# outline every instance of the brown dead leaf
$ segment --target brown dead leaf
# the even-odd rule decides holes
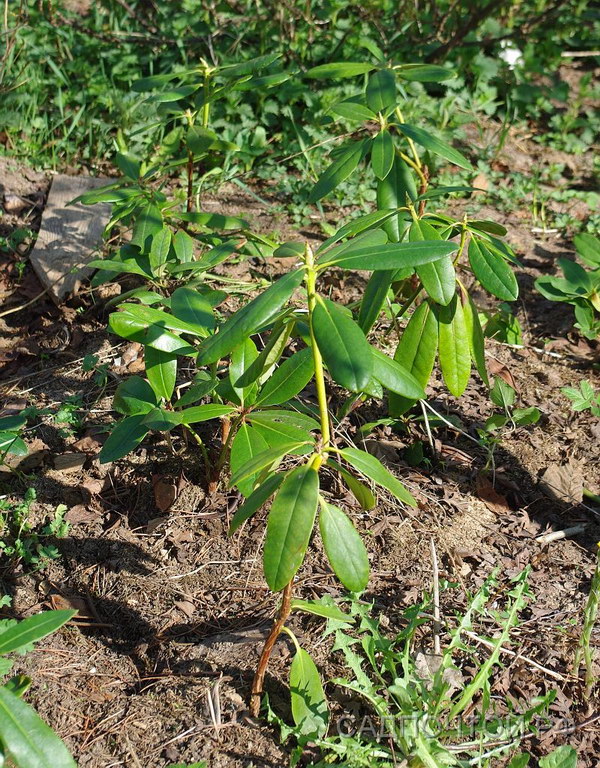
[[[52,594],[49,599],[53,609],[58,610],[76,610],[78,613],[74,619],[86,620],[93,621],[95,618],[91,610],[87,601],[81,597],[72,596],[68,597],[60,594]]]
[[[87,459],[87,453],[66,453],[54,457],[54,469],[60,471],[67,473],[79,471],[84,465]]]
[[[72,525],[78,524],[93,523],[99,521],[100,513],[92,510],[82,504],[70,508],[66,514],[65,519]]]
[[[552,498],[571,504],[576,504],[581,502],[583,497],[583,488],[584,484],[582,466],[577,460],[571,458],[568,463],[563,465],[553,464],[548,467],[542,474],[539,481],[539,486],[546,495]]]
[[[154,496],[155,502],[158,509],[162,512],[168,511],[178,497],[178,487],[173,479],[160,475],[154,475],[152,479]]]
[[[83,437],[74,443],[71,446],[75,451],[90,454],[98,454],[103,444],[107,438],[107,434],[99,433],[95,430],[87,430]]]
[[[497,376],[501,378],[518,393],[518,389],[514,378],[510,370],[502,363],[496,359],[490,356],[491,357],[486,357],[487,366],[489,371],[493,376]]]
[[[477,188],[477,191],[473,194],[481,194],[481,191],[487,191],[489,188],[489,182],[487,176],[483,173],[478,173],[473,180],[471,186]]]
[[[175,605],[178,609],[182,611],[187,618],[191,618],[196,611],[195,605],[191,601],[184,600],[180,601],[175,601]]]
[[[505,497],[496,490],[486,474],[480,472],[476,478],[476,488],[477,494],[489,510],[498,515],[503,515],[510,511],[509,505]]]

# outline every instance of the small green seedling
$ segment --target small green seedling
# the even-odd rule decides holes
[[[579,412],[589,410],[593,416],[600,418],[600,392],[596,392],[591,384],[587,379],[580,382],[579,389],[575,387],[567,387],[561,388],[561,392],[572,402],[571,406],[574,411]]]

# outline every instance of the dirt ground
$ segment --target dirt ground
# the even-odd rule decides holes
[[[14,598],[9,614],[23,618],[45,607],[78,607],[80,618],[43,642],[16,666],[35,680],[27,699],[63,738],[84,768],[162,768],[172,763],[206,760],[210,768],[286,765],[290,745],[280,745],[274,728],[250,718],[246,709],[252,675],[278,601],[264,585],[259,556],[265,526],[260,514],[230,540],[225,535],[235,500],[224,492],[207,497],[199,455],[176,440],[183,457],[173,458],[158,435],[148,438],[134,454],[112,465],[100,465],[97,457],[102,438],[95,427],[111,422],[111,396],[122,377],[143,370],[139,346],[107,335],[105,301],[115,289],[85,290],[58,308],[44,295],[25,308],[0,318],[0,362],[4,413],[18,412],[28,405],[55,410],[67,397],[78,397],[84,421],[68,430],[44,415],[30,436],[30,455],[17,466],[22,475],[0,472],[0,493],[15,499],[30,485],[37,491],[35,515],[42,519],[60,504],[68,505],[69,535],[58,543],[62,557],[38,574],[1,568],[2,588]],[[476,377],[460,400],[450,397],[437,377],[428,390],[430,405],[459,426],[436,429],[431,447],[420,423],[412,422],[405,436],[378,427],[366,443],[403,481],[420,503],[417,510],[407,510],[381,493],[376,510],[364,513],[347,496],[338,500],[366,535],[373,575],[366,597],[392,622],[431,585],[430,539],[435,539],[443,577],[472,592],[496,566],[503,584],[529,563],[535,599],[518,629],[514,647],[548,671],[509,656],[498,676],[501,689],[518,701],[557,688],[552,718],[566,718],[572,728],[527,743],[539,755],[564,742],[578,748],[581,766],[596,767],[600,735],[597,724],[584,725],[598,710],[598,694],[588,699],[570,667],[578,637],[600,530],[600,509],[580,500],[583,487],[600,494],[600,422],[589,415],[573,413],[559,388],[587,379],[600,388],[598,343],[584,341],[574,332],[571,308],[548,302],[533,290],[535,276],[554,271],[558,255],[574,255],[570,244],[555,233],[532,232],[531,222],[518,210],[500,219],[523,265],[517,313],[525,335],[522,349],[489,342],[486,356],[493,372],[515,383],[521,407],[538,406],[542,415],[538,425],[504,430],[492,457],[473,437],[495,409]],[[20,227],[38,229],[49,178],[0,157],[0,195],[13,195],[14,209],[0,220],[0,236]],[[19,276],[19,253],[3,254],[0,291],[5,310],[36,299],[42,288],[28,268]],[[294,616],[291,624],[302,645],[314,655],[325,680],[340,674],[319,618]],[[341,592],[316,544],[298,576],[296,594],[307,599]],[[268,231],[281,226],[271,212],[238,190],[228,189],[212,204],[222,212],[244,213],[258,230]],[[287,716],[287,677],[292,650],[283,638],[277,645],[265,684],[274,708]],[[385,405],[376,403],[357,411],[345,427],[356,437],[358,426],[384,415]],[[362,288],[359,278],[337,276],[332,282],[333,297],[351,300]],[[80,364],[91,353],[107,366],[108,383],[102,388]],[[428,463],[411,468],[404,450],[413,439],[423,439]],[[536,536],[584,523],[584,533],[547,544],[536,541]],[[497,214],[477,199],[452,204],[456,212],[467,209],[498,220]],[[271,277],[283,268],[276,262],[250,264],[253,270]],[[460,608],[461,598],[454,592],[444,609]],[[209,699],[221,713],[219,726],[211,719]],[[599,674],[598,630],[593,637]]]

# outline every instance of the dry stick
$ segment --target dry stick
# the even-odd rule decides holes
[[[437,555],[434,538],[430,538],[430,547],[432,562],[433,586],[433,613],[434,619],[433,623],[434,641],[434,654],[441,657],[441,651],[440,632],[441,628],[440,613],[439,586],[439,568]]]
[[[291,603],[293,583],[293,579],[282,589],[282,602],[277,620],[274,624],[264,645],[259,661],[256,673],[252,684],[250,704],[250,712],[253,717],[257,717],[260,709],[260,702],[263,689],[264,678],[271,652],[276,641],[291,612]]]

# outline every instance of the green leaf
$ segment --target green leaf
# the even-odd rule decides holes
[[[395,68],[396,74],[405,80],[421,82],[439,82],[456,77],[455,73],[440,66],[428,64],[404,64]]]
[[[253,422],[262,424],[279,423],[287,424],[311,431],[319,429],[320,425],[316,420],[302,413],[288,410],[271,409],[271,410],[252,411],[250,417]]]
[[[208,330],[215,329],[216,323],[212,308],[207,298],[197,291],[187,286],[182,286],[174,291],[171,297],[171,311],[174,317],[183,321],[186,325],[195,329],[196,332],[206,337]]]
[[[108,463],[121,458],[136,448],[149,431],[149,427],[143,422],[147,414],[141,413],[126,418],[121,421],[115,426],[101,450],[99,456],[100,463]]]
[[[385,388],[394,393],[413,400],[424,399],[426,395],[421,384],[408,370],[395,360],[391,359],[385,354],[376,348],[372,348],[373,358],[373,377],[382,384]]]
[[[144,355],[146,374],[153,390],[157,397],[170,401],[175,386],[177,370],[177,357],[173,355],[146,346]]]
[[[204,155],[209,148],[218,140],[217,134],[210,130],[199,126],[190,126],[187,131],[186,138],[186,144],[189,150],[196,156]]]
[[[305,249],[304,243],[292,241],[287,241],[274,250],[273,256],[279,258],[293,258],[297,259],[303,256]]]
[[[388,130],[382,130],[373,140],[371,152],[371,164],[376,177],[381,180],[385,179],[392,169],[395,155],[395,151],[392,137]]]
[[[161,407],[154,409],[144,416],[143,424],[150,430],[163,431],[168,432],[177,426],[181,424],[181,412],[169,411]]]
[[[294,397],[305,388],[313,375],[314,369],[311,349],[307,347],[294,354],[283,362],[270,377],[262,388],[257,399],[257,404],[263,406],[280,404]]]
[[[131,153],[125,153],[117,152],[115,155],[115,162],[117,166],[125,176],[134,181],[135,181],[140,177],[141,160]]]
[[[223,405],[215,403],[209,403],[209,404],[191,407],[185,409],[179,413],[181,423],[185,425],[203,422],[217,418],[221,418],[229,415],[235,411],[234,406]]]
[[[18,456],[24,456],[28,454],[28,449],[27,445],[17,434],[9,432],[0,432],[0,453],[7,453]]]
[[[157,398],[151,386],[145,380],[138,376],[132,376],[119,384],[116,390],[113,400],[113,409],[118,412],[125,415],[134,415],[147,413],[157,406],[158,402]]]
[[[309,465],[304,465],[294,469],[287,474],[273,502],[268,516],[266,536],[263,555],[264,576],[271,591],[279,591],[284,588],[297,572],[304,558],[313,527],[318,501],[319,479],[317,471]]]
[[[187,97],[194,93],[198,89],[199,85],[183,85],[181,86],[158,92],[148,97],[147,101],[154,103],[164,104],[178,101]]]
[[[274,421],[260,422],[261,421],[254,422],[251,413],[248,417],[250,421],[265,440],[269,447],[276,447],[280,445],[292,442],[299,442],[304,443],[301,447],[289,452],[293,455],[303,455],[314,450],[314,438],[306,429],[300,428],[294,425]]]
[[[139,313],[134,314],[128,310],[112,313],[109,317],[109,327],[115,334],[132,341],[136,341],[145,346],[149,346],[167,353],[185,355],[196,355],[196,349],[185,342],[177,335],[165,329],[164,325],[140,319]],[[143,307],[136,307],[139,311]]]
[[[367,106],[376,113],[383,113],[396,104],[396,83],[393,71],[389,69],[380,69],[369,76],[366,91]]]
[[[442,157],[452,163],[467,170],[473,170],[472,166],[468,160],[458,151],[445,142],[420,128],[403,123],[399,123],[398,128],[403,134],[417,143],[429,151]]]
[[[296,441],[277,446],[264,451],[248,461],[236,471],[232,474],[228,488],[239,486],[239,483],[278,461],[284,456],[299,447],[302,444]]]
[[[304,269],[298,269],[287,274],[280,278],[261,294],[239,310],[224,323],[216,334],[202,343],[198,357],[198,364],[203,366],[217,361],[228,354],[246,338],[254,333],[262,326],[274,318],[302,281],[304,274]]]
[[[360,102],[350,99],[339,102],[330,108],[330,111],[343,118],[354,121],[359,122],[377,121],[377,116],[370,109]]]
[[[360,592],[366,588],[369,577],[369,565],[368,554],[363,542],[348,516],[339,508],[321,500],[319,522],[325,552],[333,570],[340,581],[350,592]]]
[[[43,612],[24,619],[0,634],[0,655],[11,653],[42,639],[56,631],[74,616],[78,612],[74,610],[58,610]]]
[[[507,233],[507,229],[503,226],[496,222],[487,220],[469,220],[468,225],[469,229],[474,229],[479,231],[496,235],[505,236]]]
[[[568,745],[563,745],[554,750],[552,753],[539,759],[539,768],[577,768],[577,753],[575,749]]]
[[[291,602],[291,610],[297,610],[328,619],[350,623],[354,623],[354,618],[337,607],[333,605],[326,605],[319,601],[313,600],[306,600],[295,598]]]
[[[364,249],[368,247],[379,246],[388,242],[387,234],[381,229],[376,228],[374,229],[370,228],[352,238],[340,243],[334,244],[327,240],[317,251],[317,263],[328,263],[358,250]]]
[[[580,233],[574,237],[573,241],[578,254],[583,261],[590,266],[595,267],[600,267],[600,238],[588,233]]]
[[[200,371],[196,376],[191,386],[179,399],[175,404],[176,407],[181,407],[193,404],[204,397],[208,394],[214,391],[219,381],[217,378],[204,371]]]
[[[400,157],[396,156],[389,174],[377,183],[377,207],[381,210],[395,209],[406,206],[407,199],[414,201],[417,196],[417,190],[414,175],[408,166]],[[399,242],[402,238],[405,230],[411,220],[408,212],[401,212],[384,222],[383,228],[391,242]]]
[[[310,656],[304,649],[298,648],[291,665],[289,677],[292,715],[298,732],[305,738],[315,739],[322,737],[326,734],[328,726],[328,714],[327,703],[317,668]]]
[[[512,758],[507,768],[525,768],[529,765],[530,755],[526,753],[519,753]]]
[[[217,72],[220,77],[236,78],[244,75],[253,74],[267,67],[281,57],[282,53],[270,53],[233,64],[221,66]]]
[[[411,317],[402,335],[394,356],[395,360],[414,376],[423,388],[427,385],[433,369],[438,343],[438,332],[437,321],[428,302],[423,302],[415,311]],[[390,415],[396,417],[401,415],[411,407],[415,401],[394,395],[389,396],[389,409]]]
[[[142,252],[147,252],[150,248],[152,239],[163,227],[163,221],[160,209],[153,203],[149,203],[136,213],[135,219],[135,223],[131,240],[131,244],[139,246]]]
[[[20,429],[25,426],[27,422],[27,418],[19,415],[13,416],[0,417],[0,430],[5,431],[15,431]]]
[[[458,246],[456,243],[441,241],[437,242],[394,242],[357,249],[346,254],[325,262],[327,266],[334,266],[344,269],[373,271],[412,268],[438,260],[457,250]],[[325,254],[324,258],[330,256]]]
[[[468,336],[471,355],[479,375],[485,385],[489,388],[490,384],[485,363],[485,341],[479,318],[479,313],[470,295],[464,289],[461,293],[465,323]]]
[[[353,392],[360,392],[368,385],[372,372],[372,358],[371,349],[362,330],[339,306],[326,299],[319,299],[313,313],[313,328],[318,347],[333,379],[340,385]]]
[[[436,302],[442,305],[447,305],[452,299],[455,294],[456,278],[455,270],[450,256],[445,256],[428,264],[419,265],[416,269],[418,275],[428,295]],[[437,230],[427,222],[423,220],[416,220],[411,226],[409,232],[409,242],[429,241],[441,242],[441,237]]]
[[[61,740],[39,717],[34,710],[5,687],[0,687],[0,740],[3,751],[13,764],[22,768],[76,768],[76,764]]]
[[[305,74],[306,77],[313,78],[341,78],[352,77],[366,73],[374,69],[375,65],[364,62],[334,62],[310,68]]]
[[[395,476],[391,474],[377,458],[366,452],[355,448],[347,448],[339,451],[340,455],[350,463],[355,469],[363,474],[379,485],[385,488],[389,491],[399,500],[410,506],[417,507],[416,501],[404,486]]]
[[[395,270],[380,271],[375,271],[368,280],[360,305],[358,319],[358,324],[366,335],[376,322],[384,305],[395,274]]]
[[[468,249],[469,261],[475,275],[483,287],[499,299],[506,301],[515,301],[518,297],[519,290],[516,278],[511,268],[500,254],[487,248],[484,242],[472,236]]]
[[[243,229],[247,229],[249,225],[248,221],[242,218],[213,213],[185,212],[180,212],[176,214],[178,219],[200,226],[216,230]]]
[[[283,474],[275,473],[271,475],[252,492],[234,514],[228,532],[229,536],[233,535],[238,528],[261,508],[275,492],[279,487],[284,478]]]
[[[269,445],[259,431],[243,422],[236,433],[231,445],[230,462],[230,471],[234,474],[258,456],[269,450]],[[239,481],[236,485],[238,489],[246,498],[252,494],[259,470],[257,471],[243,480]]]
[[[193,261],[194,251],[194,239],[187,233],[183,230],[178,230],[173,239],[173,245],[177,259],[183,264],[188,263]]]
[[[343,480],[362,508],[367,511],[374,509],[376,505],[376,499],[370,488],[369,488],[334,460],[330,457],[326,463],[340,474]]]
[[[466,325],[462,303],[455,296],[453,300],[448,306],[436,308],[438,320],[439,346],[439,358],[442,374],[449,391],[456,397],[460,397],[466,388],[470,377],[471,361],[468,330]]]
[[[119,306],[122,310],[138,320],[144,323],[157,325],[174,332],[185,333],[196,336],[200,335],[199,331],[191,324],[185,322],[174,315],[154,307],[143,305],[127,303]]]
[[[241,405],[246,406],[251,405],[255,402],[258,386],[255,381],[246,386],[238,386],[237,382],[252,365],[258,356],[258,352],[254,343],[251,338],[246,338],[244,342],[237,346],[232,352],[229,369],[229,379],[232,387],[239,399]]]
[[[171,243],[171,230],[164,225],[152,238],[149,256],[149,260],[153,271],[157,270],[167,261]]]
[[[367,140],[360,140],[358,141],[353,141],[337,154],[334,161],[319,177],[308,197],[308,203],[314,203],[324,197],[331,192],[341,183],[352,174],[365,154],[368,144]]]

